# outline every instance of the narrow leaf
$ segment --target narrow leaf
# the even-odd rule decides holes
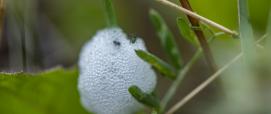
[[[271,9],[270,7],[268,20],[267,26],[267,30],[266,30],[269,35],[271,36]]]
[[[130,88],[128,89],[131,95],[139,102],[149,107],[153,108],[158,111],[159,111],[160,107],[159,100],[157,98],[150,94],[146,93],[143,92],[139,87],[135,86],[130,86],[132,87],[128,87]]]
[[[269,13],[268,21],[266,29],[266,33],[267,37],[266,35],[267,39],[267,44],[266,42],[267,46],[267,47],[271,48],[271,7]]]
[[[159,38],[160,38],[160,43],[161,41],[162,46],[170,58],[171,62],[171,63],[175,68],[179,69],[183,63],[182,64],[182,59],[177,46],[174,40],[173,34],[171,33],[162,17],[161,17],[159,13],[152,9],[151,11],[150,9],[150,19],[156,30],[156,33]]]
[[[175,79],[176,77],[176,71],[168,64],[162,60],[155,56],[154,55],[142,50],[135,50],[136,54],[142,59],[150,64],[165,76],[171,79]]]
[[[210,26],[204,23],[200,23],[200,28],[203,32],[204,30],[205,35],[208,39],[208,43],[209,43],[216,38],[218,38],[220,36],[226,35],[226,33],[224,32],[214,32]],[[236,38],[236,36],[231,36],[234,38]]]
[[[117,22],[115,14],[113,5],[111,0],[104,0],[106,14],[107,18],[107,22],[109,27],[116,26],[117,26]]]
[[[186,40],[193,45],[198,47],[199,45],[199,44],[196,37],[195,33],[192,31],[191,27],[192,26],[188,24],[190,23],[188,23],[182,18],[177,18],[177,23],[179,30],[181,34],[185,39]]]
[[[210,26],[204,23],[200,23],[200,28],[203,32],[204,31],[206,37],[211,37],[215,35],[215,32],[212,30]]]
[[[242,53],[243,51],[245,61],[248,62],[254,59],[256,52],[254,44],[254,36],[252,27],[249,21],[248,3],[246,2],[249,0],[238,0],[239,10],[239,27],[241,43]]]

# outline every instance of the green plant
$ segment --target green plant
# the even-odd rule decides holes
[[[225,34],[223,33],[214,33],[213,30],[209,29],[208,25],[219,29],[226,33],[231,35],[230,38],[234,38],[239,37],[241,41],[242,52],[235,57],[229,62],[219,69],[218,70],[214,70],[214,74],[212,75],[205,81],[197,87],[186,96],[167,111],[166,114],[172,114],[190,100],[218,77],[226,70],[243,57],[246,57],[245,64],[249,64],[244,66],[250,67],[255,62],[256,54],[255,49],[255,45],[253,31],[248,18],[247,4],[246,0],[238,0],[239,6],[239,28],[240,36],[235,32],[196,14],[165,0],[156,0],[163,4],[173,8],[184,13],[189,16],[189,20],[191,24],[183,17],[177,19],[177,24],[179,27],[180,32],[188,42],[195,46],[199,48],[194,55],[187,64],[180,68],[176,67],[175,68],[177,71],[174,81],[172,85],[161,102],[161,109],[155,112],[160,113],[164,113],[165,110],[168,103],[176,91],[176,90],[184,77],[191,68],[194,63],[200,58],[202,53],[205,53],[205,56],[213,68],[216,69],[213,64],[212,56],[208,48],[208,44],[204,43],[205,37],[201,32],[204,31],[204,27],[199,25],[200,22],[207,24],[207,29],[214,35],[209,39],[212,39],[219,35]],[[159,14],[155,11],[151,9],[150,15],[151,19],[159,37],[163,45],[166,45],[163,42],[167,40],[172,41],[172,37],[168,37],[162,34],[170,34],[170,30],[168,30],[165,23]],[[166,70],[160,68],[168,64],[163,61],[161,65],[161,60],[153,55],[145,52],[145,56],[139,55],[142,59],[154,66],[157,70],[165,75],[165,76],[172,77],[172,76],[165,74]],[[192,10],[187,0],[180,0],[183,6],[191,10]],[[256,42],[256,46],[257,44],[267,37],[263,36]],[[251,79],[249,75],[245,80],[255,81],[255,79]],[[198,37],[200,44],[201,42],[201,47],[198,46],[198,42],[196,37]],[[251,71],[245,70],[246,73],[250,75]],[[177,47],[173,45],[174,49]],[[150,60],[151,57],[154,60]],[[251,82],[250,85],[254,85]],[[171,46],[172,44],[167,43]],[[238,113],[243,113],[242,111]],[[163,46],[165,49],[166,50],[165,46]],[[156,61],[156,63],[153,62]],[[171,71],[174,72],[174,70]]]
[[[5,103],[0,103],[0,107],[1,113],[25,113],[46,114],[50,113],[57,114],[62,113],[69,114],[88,114],[83,108],[90,112],[95,111],[101,113],[114,113],[118,114],[125,113],[132,113],[140,110],[143,105],[150,108],[153,114],[172,114],[181,108],[192,99],[217,78],[221,76],[221,80],[228,88],[224,91],[233,99],[230,103],[227,101],[221,101],[221,104],[217,103],[214,111],[218,111],[233,110],[232,113],[242,114],[251,113],[259,113],[263,105],[259,102],[257,94],[259,92],[256,77],[266,69],[269,70],[270,56],[269,52],[271,39],[271,10],[269,16],[269,21],[265,35],[261,37],[255,37],[253,29],[249,19],[247,0],[238,0],[239,22],[239,28],[238,33],[229,29],[195,13],[187,0],[180,0],[181,6],[175,4],[165,0],[156,0],[155,2],[160,3],[186,15],[178,17],[175,22],[183,39],[197,50],[195,52],[188,62],[183,60],[183,55],[178,48],[178,44],[173,34],[162,17],[156,10],[152,9],[149,12],[149,18],[159,39],[164,52],[166,53],[168,61],[162,59],[146,51],[143,41],[136,39],[127,40],[126,35],[118,26],[111,0],[104,0],[107,16],[107,29],[100,31],[96,37],[89,42],[92,46],[86,45],[79,64],[79,74],[76,68],[66,70],[58,68],[40,73],[31,74],[22,72],[18,73],[0,73],[0,101]],[[188,94],[177,102],[172,106],[167,105],[172,99],[183,80],[196,63],[203,56],[211,68],[213,74],[211,75]],[[240,40],[241,52],[226,63],[219,67],[215,61],[209,45],[215,40],[222,35],[228,38]],[[150,67],[151,66],[164,77],[172,82],[164,97],[160,98],[155,95],[156,78]],[[80,81],[79,86],[80,96],[77,90],[77,81],[78,77]],[[236,70],[236,72],[226,73],[231,68]],[[244,77],[229,77],[229,75],[235,76],[239,75]],[[80,97],[84,108],[80,104]],[[138,113],[146,114],[147,113],[143,111]],[[98,105],[105,103],[104,107]],[[89,54],[94,49],[95,53]],[[90,64],[88,59],[93,59]],[[94,105],[99,106],[94,109]],[[266,112],[270,112],[267,107]],[[238,83],[243,86],[237,86]],[[89,78],[90,75],[95,77]],[[98,44],[102,42],[106,44]],[[123,45],[127,47],[119,47]],[[80,79],[77,75],[81,75]],[[102,91],[103,94],[98,93]],[[249,103],[243,101],[250,101]],[[90,104],[94,102],[97,104]]]
[[[142,105],[135,100],[128,92],[134,93],[133,96],[138,97],[138,100],[150,106],[155,106],[155,109],[159,109],[158,102],[153,102],[157,99],[148,94],[152,93],[156,85],[156,76],[150,65],[140,59],[136,54],[134,50],[142,50],[146,51],[144,41],[137,37],[129,40],[127,36],[117,24],[113,14],[113,9],[112,4],[110,0],[104,0],[107,9],[109,22],[108,27],[104,29],[97,32],[83,47],[80,53],[79,64],[79,69],[80,75],[78,81],[78,88],[80,95],[81,103],[84,108],[90,112],[101,114],[131,114],[136,112],[142,109]],[[151,102],[147,101],[151,100]]]

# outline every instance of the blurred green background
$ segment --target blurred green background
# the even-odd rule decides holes
[[[104,28],[106,24],[105,21],[104,9],[102,1],[90,0],[28,0],[24,1],[18,0],[7,0],[7,19],[6,26],[13,26],[11,27],[4,27],[13,29],[10,34],[15,33],[14,29],[20,29],[16,32],[24,31],[21,26],[23,21],[26,21],[29,31],[28,31],[33,38],[32,39],[45,40],[49,43],[54,42],[61,42],[59,43],[52,43],[52,50],[48,51],[50,55],[52,53],[56,55],[51,60],[57,59],[55,62],[69,66],[75,64],[81,46],[93,36],[97,30]],[[117,15],[119,25],[129,34],[140,36],[145,40],[150,51],[157,55],[163,56],[163,53],[159,51],[160,47],[159,42],[153,31],[153,28],[148,18],[148,11],[152,8],[158,10],[165,19],[169,25],[171,30],[175,33],[176,39],[181,44],[180,47],[183,53],[189,53],[187,43],[180,38],[175,22],[175,18],[181,14],[181,13],[160,4],[152,0],[113,0]],[[237,0],[223,0],[219,1],[213,0],[190,0],[192,7],[197,13],[234,30],[238,30],[237,5]],[[251,19],[256,35],[261,36],[265,31],[265,26],[267,22],[267,18],[270,4],[270,0],[249,0],[250,11]],[[8,42],[7,40],[20,36],[14,36],[6,34],[8,38],[4,37],[1,44],[2,50],[6,49]],[[40,62],[37,66],[54,66],[45,62],[45,63],[41,60],[35,60]],[[224,43],[228,43],[229,38],[219,39]],[[0,69],[9,69],[8,62]],[[64,45],[63,50],[53,45]],[[19,26],[14,26],[9,23],[15,23]],[[5,59],[1,59],[1,62],[5,63]],[[172,0],[173,2],[178,3],[178,0]],[[37,51],[45,50],[47,49],[37,49]],[[42,48],[39,45],[33,47]],[[65,54],[69,56],[61,56],[61,54]],[[57,52],[61,53],[59,55],[55,54]],[[215,46],[213,49],[220,48]],[[36,43],[28,43],[33,45]],[[43,58],[47,61],[46,57]],[[232,45],[230,42],[228,45]]]
[[[77,65],[78,55],[83,44],[90,39],[98,30],[102,29],[106,26],[106,22],[102,0],[6,0],[6,7],[3,28],[3,36],[0,40],[0,71],[18,71],[37,72],[60,65],[66,67],[72,67]],[[173,32],[184,59],[187,63],[196,49],[187,43],[178,32],[175,18],[183,14],[151,0],[112,0],[114,3],[118,21],[120,27],[130,35],[135,35],[143,38],[149,51],[155,55],[165,59],[165,53],[161,50],[161,46],[148,17],[148,13],[150,9],[154,9],[160,12]],[[199,14],[225,26],[233,30],[238,30],[237,0],[189,0],[194,10]],[[225,103],[217,103],[225,93],[219,90],[226,84],[238,86],[239,81],[233,84],[221,79],[211,85],[183,108],[179,113],[192,114],[200,114],[204,113],[211,114],[218,114],[216,109],[220,109],[227,114],[235,114],[231,110],[235,108],[230,108],[226,111],[216,107],[229,105]],[[269,0],[249,0],[250,20],[252,24],[257,39],[265,33],[271,1]],[[238,53],[240,52],[240,44],[238,39],[232,39],[227,36],[223,36],[216,39],[211,45],[212,50],[216,61],[219,66],[223,65]],[[203,58],[202,58],[185,79],[173,101],[179,100],[207,77],[211,74]],[[157,92],[158,96],[162,96],[171,82],[163,78],[159,78]],[[224,80],[238,80],[242,81],[242,78],[230,78]],[[264,109],[260,114],[268,114]],[[178,4],[178,0],[170,0],[174,2]],[[26,51],[21,51],[23,46]]]

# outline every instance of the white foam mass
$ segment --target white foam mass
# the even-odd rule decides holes
[[[145,92],[149,93],[153,91],[155,87],[156,83],[156,76],[150,65],[145,62],[139,58],[136,54],[134,50],[137,49],[146,50],[144,43],[141,39],[137,38],[133,44],[129,39],[128,41],[126,34],[119,28],[107,28],[96,33],[96,35],[88,42],[83,47],[80,55],[79,62],[80,76],[78,82],[78,87],[81,98],[81,102],[84,108],[91,112],[98,114],[132,114],[144,107],[138,102],[129,94],[128,89],[130,86],[135,85],[142,89]]]

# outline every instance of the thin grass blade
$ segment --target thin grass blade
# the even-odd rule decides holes
[[[187,21],[180,17],[178,18],[177,19],[177,23],[179,30],[179,31],[184,38],[186,40],[194,46],[197,46],[198,48],[199,44],[198,42],[195,34],[192,30],[191,26]]]
[[[115,14],[113,5],[111,0],[104,0],[105,9],[107,18],[107,23],[109,27],[112,27],[117,26],[117,22]]]
[[[175,79],[176,77],[176,70],[171,66],[167,63],[160,59],[154,55],[142,50],[135,50],[136,54],[142,59],[150,64],[156,69],[160,72],[166,77],[171,79]]]
[[[151,11],[150,9],[150,19],[156,30],[156,33],[160,39],[160,41],[164,49],[168,55],[170,59],[171,63],[174,67],[178,69],[181,68],[182,64],[181,54],[180,54],[177,46],[174,40],[174,37],[170,30],[168,28],[165,22],[161,16],[158,12],[152,9]]]
[[[244,55],[245,62],[251,62],[253,60],[256,53],[255,47],[254,44],[255,44],[253,30],[251,25],[249,21],[248,4],[248,0],[238,0],[239,19],[239,28],[241,44],[242,51]]]

